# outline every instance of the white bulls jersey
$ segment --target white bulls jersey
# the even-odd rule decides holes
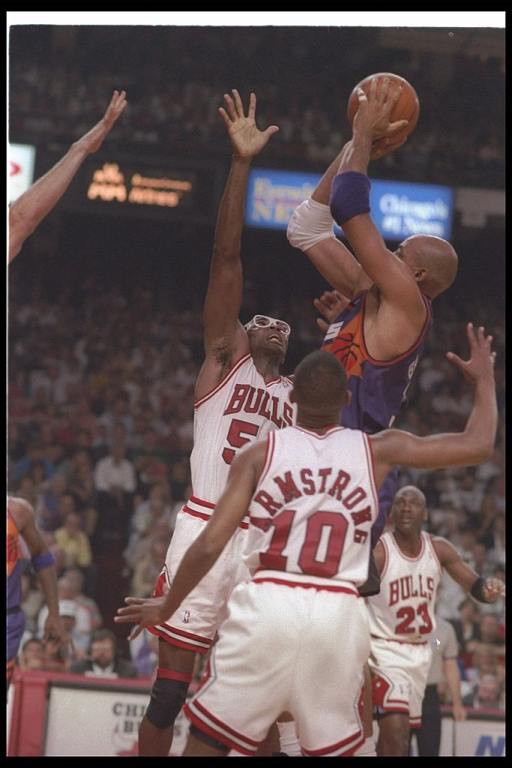
[[[193,496],[213,504],[217,502],[225,487],[230,466],[237,451],[246,444],[266,436],[269,431],[291,425],[295,419],[295,406],[289,402],[289,394],[293,385],[289,378],[280,376],[267,383],[256,369],[252,356],[248,354],[238,361],[214,390],[195,403],[194,410],[194,445],[190,459]]]
[[[381,540],[385,554],[385,561],[381,577],[381,589],[378,595],[367,598],[369,612],[371,636],[406,643],[426,643],[435,630],[435,615],[434,610],[436,594],[442,573],[442,569],[429,534],[422,532],[420,554],[414,558],[405,555],[399,547],[393,534],[389,532],[382,535]]]
[[[244,558],[252,573],[263,570],[277,571],[348,582],[352,585],[360,585],[367,580],[370,546],[370,530],[378,510],[378,501],[374,482],[368,438],[363,432],[335,426],[322,435],[298,427],[290,427],[268,435],[266,463],[249,507],[250,523]]]

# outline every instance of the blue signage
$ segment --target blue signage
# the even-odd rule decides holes
[[[453,191],[448,187],[378,180],[372,180],[371,195],[371,215],[382,236],[388,240],[400,240],[414,234],[426,234],[435,235],[449,239],[451,232],[453,209]],[[311,195],[320,178],[317,174],[259,169],[253,169],[250,175],[246,210],[246,223],[256,227],[276,229],[286,229],[290,217],[295,207]]]

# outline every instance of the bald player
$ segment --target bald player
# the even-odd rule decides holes
[[[373,80],[368,97],[361,91],[358,95],[359,107],[353,122],[353,136],[327,170],[311,197],[298,206],[291,218],[288,229],[289,242],[304,252],[320,272],[345,300],[339,314],[329,325],[322,347],[336,356],[347,373],[351,401],[342,411],[342,425],[372,434],[392,426],[403,404],[432,322],[432,301],[452,284],[457,272],[457,255],[452,246],[442,238],[422,235],[409,236],[394,252],[389,251],[370,216],[368,162],[400,146],[393,142],[393,134],[404,126],[404,121],[390,123],[390,114],[400,94],[399,89],[391,89],[387,77]],[[379,494],[379,514],[372,530],[372,545],[376,544],[382,532],[397,486],[398,469],[394,468],[381,486]],[[359,591],[366,597],[379,591],[379,576],[370,557],[369,580]],[[357,258],[333,234],[334,219],[343,228]],[[379,139],[389,143],[389,150],[376,149],[371,145]],[[316,307],[322,311],[322,301],[315,301]]]

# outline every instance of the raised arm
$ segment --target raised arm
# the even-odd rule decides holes
[[[423,319],[425,311],[418,286],[410,268],[386,247],[385,243],[369,214],[369,193],[370,183],[367,177],[367,169],[375,136],[389,120],[389,116],[400,94],[400,87],[390,90],[388,78],[373,79],[368,98],[361,89],[358,95],[360,105],[353,121],[353,137],[342,154],[338,170],[333,182],[330,204],[334,218],[343,229],[362,267],[372,283],[377,285],[384,299],[407,312],[408,317],[417,312]],[[403,127],[406,121],[392,124],[397,131]]]
[[[265,461],[267,441],[261,441],[242,450],[235,458],[230,468],[226,487],[207,525],[186,552],[176,573],[169,591],[164,597],[146,599],[130,597],[124,599],[128,606],[118,609],[115,619],[115,623],[135,623],[140,626],[129,636],[132,640],[145,627],[165,621],[177,610],[184,599],[201,580],[214,564],[246,513]]]
[[[240,252],[244,218],[246,190],[252,158],[260,152],[278,128],[272,125],[262,132],[256,127],[256,96],[251,92],[247,117],[245,115],[239,92],[233,89],[232,96],[224,94],[225,108],[219,108],[219,113],[225,124],[234,150],[229,174],[219,207],[207,293],[203,310],[204,342],[206,358],[206,368],[201,372],[196,388],[196,397],[202,397],[222,377],[232,361],[246,353],[249,349],[247,335],[238,319],[242,300],[243,278]]]
[[[418,468],[435,469],[458,465],[467,466],[481,463],[491,456],[494,448],[497,425],[497,409],[494,370],[495,353],[491,351],[492,336],[486,336],[482,326],[475,335],[471,322],[467,327],[467,332],[471,355],[469,361],[464,361],[452,352],[447,353],[447,358],[458,366],[475,387],[473,407],[463,432],[441,434],[424,437],[419,437],[400,430],[387,430],[369,437],[376,467],[377,482],[380,483],[391,466],[402,465]]]
[[[336,289],[350,299],[363,289],[370,286],[372,282],[350,250],[335,237],[333,230],[334,221],[330,212],[329,203],[331,185],[348,145],[345,145],[341,151],[325,172],[310,198],[299,205],[294,211],[288,224],[287,237],[291,245],[303,251],[323,277]]]
[[[26,239],[53,208],[67,189],[86,157],[97,151],[119,117],[127,104],[125,91],[114,91],[111,101],[102,119],[86,134],[74,143],[60,161],[15,201],[9,208],[9,245],[8,258],[9,262],[17,255]]]

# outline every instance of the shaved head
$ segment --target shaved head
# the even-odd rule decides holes
[[[441,237],[426,235],[414,235],[404,240],[400,247],[402,259],[415,272],[416,278],[421,289],[429,298],[433,299],[449,288],[455,279],[458,266],[458,256],[452,245]]]

